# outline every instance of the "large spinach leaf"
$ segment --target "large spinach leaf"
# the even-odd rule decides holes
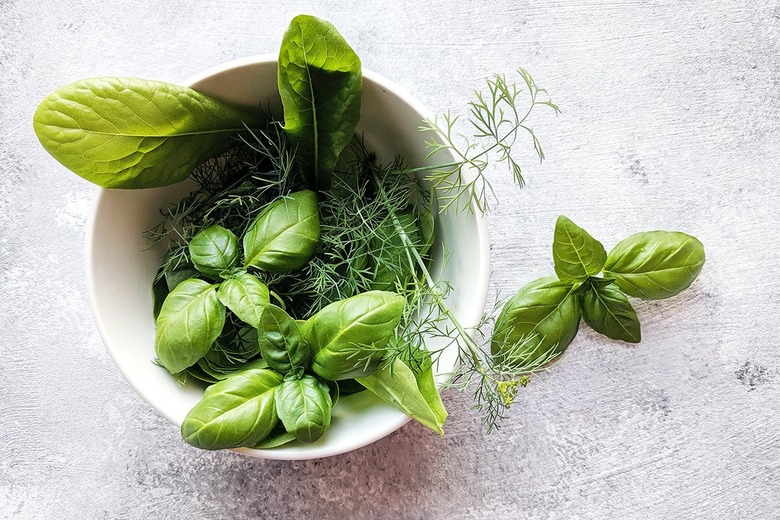
[[[681,232],[653,231],[635,234],[619,242],[609,254],[604,269],[604,276],[615,280],[616,284],[628,295],[648,299],[661,299],[673,296],[690,286],[700,272],[705,261],[703,244],[696,238]]]
[[[339,155],[352,138],[359,120],[362,91],[361,63],[357,55],[333,26],[326,21],[312,16],[300,15],[293,19],[283,38],[278,61],[278,85],[284,109],[285,130],[291,141],[297,146],[296,159],[311,188],[320,191],[330,187],[332,172]]]
[[[221,283],[218,292],[218,297],[222,303],[244,322],[258,329],[263,310],[270,300],[269,291],[265,284],[252,274],[242,273]]]
[[[268,369],[255,369],[239,372],[207,388],[203,398],[186,416],[181,427],[182,438],[189,444],[202,449],[213,450],[256,445],[273,431],[278,422],[275,404],[275,391],[277,386],[282,383],[282,377],[277,373]]]
[[[384,350],[400,321],[405,302],[404,297],[394,293],[383,291],[369,291],[328,305],[306,321],[300,331],[315,353],[311,370],[327,380],[340,380],[366,376],[375,370],[385,351]]]
[[[610,338],[621,340],[632,343],[639,343],[641,339],[641,329],[636,313],[627,298],[613,281],[594,278],[587,282],[587,286],[582,298],[582,315],[585,322],[596,331]]]
[[[245,258],[245,267],[253,266],[265,271],[278,273],[290,271],[302,267],[314,252],[320,237],[320,227],[317,200],[317,196],[313,191],[303,190],[278,199],[270,204],[252,223],[244,236],[243,243]]]
[[[599,273],[604,265],[607,257],[606,251],[601,243],[565,216],[559,216],[556,223],[554,234],[553,253],[555,272],[561,280],[573,282],[581,282]]]
[[[225,308],[218,299],[216,292],[217,286],[199,279],[189,279],[177,285],[165,299],[156,322],[155,350],[159,361],[171,374],[175,374],[194,364],[205,355],[222,331],[225,320]]]
[[[329,427],[331,422],[331,413],[333,404],[329,392],[328,386],[311,376],[306,375],[299,379],[293,379],[285,380],[276,390],[276,405],[277,413],[287,432],[292,434],[299,440],[310,443],[318,440]]]
[[[563,352],[577,334],[580,318],[580,308],[573,284],[545,276],[522,287],[504,306],[497,319],[491,341],[491,352],[498,363],[506,365],[509,369],[525,366],[543,358],[549,352]]]
[[[106,188],[145,188],[169,185],[185,179],[196,166],[231,145],[237,133],[245,129],[245,124],[253,126],[262,122],[261,114],[243,111],[187,88],[163,82],[139,79],[104,77],[77,81],[52,92],[38,106],[33,119],[34,130],[44,148],[62,164],[90,182]]]

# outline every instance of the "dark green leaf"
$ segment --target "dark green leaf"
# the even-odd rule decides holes
[[[272,304],[268,304],[263,311],[258,326],[258,343],[262,356],[271,367],[282,373],[288,373],[297,367],[306,368],[310,365],[312,353],[310,348],[302,336],[297,323],[282,309]]]
[[[614,283],[604,284],[587,282],[587,288],[582,297],[582,315],[585,322],[596,331],[610,338],[638,344],[641,339],[640,323],[634,310],[627,298]]]
[[[394,293],[382,291],[370,291],[330,304],[306,321],[301,331],[315,354],[312,369],[323,378],[331,380],[340,380],[366,376],[374,371],[385,352],[385,348],[400,321],[405,301],[403,297]]]
[[[188,246],[191,261],[197,270],[213,278],[218,279],[220,275],[234,267],[238,260],[238,238],[229,230],[219,225],[213,225],[201,231],[193,237]]]
[[[604,269],[604,277],[613,278],[622,291],[630,296],[647,299],[663,299],[677,294],[690,286],[700,272],[705,261],[703,244],[692,236],[679,232],[654,231],[635,234],[621,241],[609,254]]]
[[[420,212],[418,216],[418,224],[422,241],[422,247],[420,251],[421,255],[426,255],[432,247],[435,241],[435,221],[433,213],[427,209]]]
[[[331,23],[312,16],[300,15],[293,19],[283,38],[279,56],[278,85],[284,109],[285,130],[293,144],[297,146],[296,159],[311,188],[321,192],[331,185],[331,174],[341,152],[351,140],[360,117],[362,86],[361,64],[359,58]]]
[[[165,299],[156,323],[155,349],[159,362],[172,374],[178,373],[195,363],[206,354],[221,332],[225,321],[225,307],[219,302],[216,292],[217,286],[198,279],[189,279],[179,284]]]
[[[583,282],[590,276],[594,276],[600,272],[606,260],[607,255],[603,245],[584,230],[564,216],[559,216],[555,227],[553,247],[553,255],[556,273],[561,280],[572,282]]]
[[[152,289],[153,303],[153,318],[156,320],[159,315],[163,303],[169,292],[169,290],[164,276],[160,276],[160,272],[153,283]]]
[[[299,440],[310,443],[318,440],[329,427],[331,422],[332,400],[327,386],[314,377],[306,375],[300,379],[286,380],[276,389],[276,407],[278,415],[288,433],[293,434]]]
[[[232,144],[237,133],[246,129],[243,124],[256,125],[261,121],[260,113],[247,113],[188,88],[162,82],[138,79],[103,77],[77,81],[52,92],[38,106],[33,119],[34,130],[44,148],[63,165],[87,180],[105,188],[145,188],[169,185],[185,179],[195,167]]]
[[[256,449],[269,449],[278,447],[297,440],[295,435],[287,432],[283,427],[277,427],[268,437],[252,447]]]
[[[521,288],[504,306],[496,322],[491,343],[491,350],[495,360],[511,369],[520,369],[541,359],[550,352],[562,353],[577,334],[580,318],[580,310],[574,285],[550,277],[546,277],[532,282]]]
[[[302,267],[314,252],[320,237],[320,227],[316,194],[312,191],[304,190],[276,200],[265,209],[250,226],[243,240],[245,259],[245,267],[253,266],[265,271],[278,273],[290,271]]]
[[[256,445],[273,431],[278,422],[275,405],[275,389],[283,381],[280,375],[270,369],[254,369],[240,372],[207,388],[203,398],[186,416],[181,427],[182,438],[189,444],[202,449],[213,450]]]
[[[182,263],[174,268],[170,267],[164,272],[165,280],[169,291],[173,291],[180,282],[199,276],[199,272],[189,263]]]
[[[222,282],[218,291],[218,296],[221,302],[244,322],[256,328],[259,328],[260,317],[264,309],[270,302],[269,291],[266,285],[253,275],[244,273]]]

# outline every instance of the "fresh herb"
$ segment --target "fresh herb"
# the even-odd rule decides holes
[[[362,72],[360,59],[339,33],[330,23],[312,16],[300,15],[293,19],[283,38],[279,55],[278,78],[279,90],[284,107],[285,131],[293,144],[298,147],[297,161],[312,190],[322,191],[330,188],[332,172],[343,149],[351,142],[359,119],[362,90]]]
[[[264,115],[238,109],[188,88],[157,81],[122,78],[95,78],[75,82],[50,93],[38,107],[33,118],[34,130],[44,148],[63,165],[87,180],[105,188],[145,188],[169,185],[187,178],[194,168],[231,145],[236,134],[249,127],[265,123]]]

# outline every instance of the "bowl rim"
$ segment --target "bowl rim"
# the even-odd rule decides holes
[[[93,269],[96,221],[102,201],[111,190],[97,187],[92,207],[87,221],[84,246],[85,270],[90,308],[101,339],[113,362],[125,379],[147,404],[176,426],[181,424],[157,405],[155,400],[142,386],[135,384],[126,367],[118,361],[115,350],[108,338],[109,334],[100,318]],[[276,460],[305,460],[323,458],[342,454],[359,449],[380,440],[409,422],[411,418],[401,413],[397,420],[388,421],[379,428],[347,448],[329,448],[326,444],[316,451],[293,455],[289,451],[266,449],[239,448],[228,450],[257,458]],[[487,302],[490,268],[490,248],[486,215],[478,210],[472,201],[472,209],[476,220],[477,242],[482,270],[478,273],[477,288],[475,296],[477,305],[470,307],[475,310],[473,316],[463,316],[463,320],[477,322]],[[242,67],[279,61],[276,54],[258,54],[228,61],[208,68],[189,77],[182,85],[188,87],[219,74]],[[362,76],[396,96],[426,119],[433,119],[433,114],[404,88],[380,74],[363,67]]]

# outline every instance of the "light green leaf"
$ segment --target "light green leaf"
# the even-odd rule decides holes
[[[315,353],[312,368],[315,373],[328,380],[340,380],[366,376],[375,370],[385,352],[385,348],[399,323],[403,312],[405,301],[403,297],[394,293],[383,291],[371,291],[329,304],[306,321],[301,331],[305,339]]]
[[[279,55],[278,76],[278,85],[284,109],[285,130],[293,144],[297,146],[296,159],[311,188],[320,191],[330,188],[332,171],[342,150],[349,144],[359,120],[362,91],[362,76],[360,60],[353,50],[333,26],[324,20],[309,15],[299,15],[293,19],[284,35]]]
[[[357,378],[358,382],[382,399],[440,435],[444,434],[443,425],[447,417],[447,413],[435,384],[431,364],[416,373],[406,363],[399,358],[394,358],[392,363],[382,364],[378,369],[368,376]]]
[[[252,274],[244,273],[222,282],[217,293],[221,302],[244,322],[258,329],[261,315],[265,306],[269,304],[270,299],[268,287]]]
[[[278,199],[270,204],[255,220],[250,226],[243,240],[245,259],[245,267],[253,266],[265,271],[278,273],[290,271],[302,267],[315,251],[320,235],[320,226],[316,193],[312,191],[303,190]]]
[[[203,398],[186,416],[181,427],[182,438],[189,444],[202,449],[213,450],[256,445],[270,434],[278,423],[275,404],[275,391],[277,386],[282,383],[282,377],[277,373],[268,369],[253,369],[237,373],[207,388]]]
[[[306,375],[299,379],[285,380],[276,390],[276,407],[278,415],[288,433],[293,434],[299,440],[310,443],[319,439],[330,426],[331,418],[332,402],[329,391],[328,386],[311,376]]]
[[[155,348],[158,360],[171,374],[175,374],[194,364],[206,354],[221,332],[225,321],[225,307],[219,302],[216,292],[217,286],[198,279],[190,279],[182,282],[166,297],[156,322],[156,331]]]
[[[401,237],[394,221],[389,217],[377,227],[375,235],[371,241],[371,255],[367,255],[371,263],[374,274],[370,288],[374,290],[395,291],[398,285],[405,287],[413,273],[414,264],[407,253],[406,243]],[[397,219],[411,243],[423,248],[423,244],[420,238],[417,219],[411,209],[397,214]]]
[[[197,270],[206,275],[216,279],[222,274],[235,266],[238,260],[238,239],[230,230],[218,225],[212,225],[197,233],[188,244],[190,259]]]
[[[39,105],[33,117],[34,130],[44,148],[63,165],[87,180],[105,188],[145,188],[169,185],[185,179],[195,167],[232,144],[238,132],[245,130],[244,124],[257,126],[263,119],[260,113],[245,112],[187,88],[163,82],[128,78],[103,77],[78,81],[52,92]]]
[[[555,227],[553,247],[553,255],[556,274],[562,281],[577,282],[583,282],[590,276],[594,276],[600,272],[606,260],[607,255],[603,245],[584,230],[575,224],[565,216],[559,216]]]
[[[589,283],[582,297],[582,315],[585,322],[596,331],[610,338],[638,344],[641,340],[640,324],[635,311],[626,297],[614,283]]]
[[[635,234],[618,243],[608,256],[604,269],[604,277],[613,278],[622,291],[630,296],[647,299],[661,299],[670,297],[679,293],[690,286],[701,270],[705,261],[704,245],[694,237],[680,232],[653,231]]]
[[[562,353],[576,336],[580,319],[580,309],[574,285],[551,277],[546,277],[532,282],[521,288],[504,306],[496,321],[491,342],[491,351],[497,362],[505,364],[510,368],[519,370],[541,360],[549,353]]]

